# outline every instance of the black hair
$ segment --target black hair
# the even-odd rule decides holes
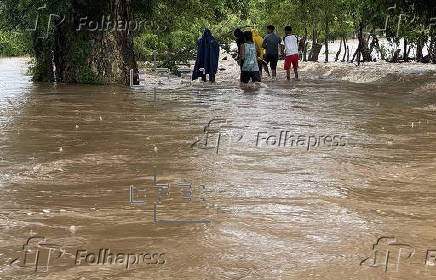
[[[290,26],[286,26],[284,29],[285,31],[292,32],[292,27]]]
[[[245,40],[245,42],[253,41],[252,32],[250,31],[244,31],[243,35]]]
[[[267,28],[268,29],[274,31],[275,29],[276,28],[272,25],[268,25]]]
[[[240,28],[237,28],[236,30],[235,28],[234,35],[237,39],[238,38],[242,36],[243,34],[243,33]]]

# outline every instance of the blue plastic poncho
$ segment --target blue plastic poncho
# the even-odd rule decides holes
[[[219,50],[219,46],[209,29],[205,29],[202,38],[199,39],[197,43],[197,56],[195,65],[192,76],[192,80],[196,80],[198,77],[202,77],[203,73],[199,68],[205,68],[205,74],[214,75],[216,74],[218,68]]]

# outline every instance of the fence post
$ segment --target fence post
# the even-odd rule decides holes
[[[132,68],[130,71],[130,77],[129,75],[130,81],[130,87],[133,87],[133,75],[134,71]]]
[[[157,67],[156,59],[157,53],[155,49],[153,52],[153,70],[156,71]]]

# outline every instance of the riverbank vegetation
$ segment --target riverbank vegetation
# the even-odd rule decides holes
[[[303,61],[319,61],[319,54],[323,52],[325,61],[337,61],[361,63],[374,60],[375,54],[382,59],[393,62],[414,61],[436,63],[436,8],[432,0],[235,0],[134,0],[130,1],[118,0],[57,0],[3,0],[0,4],[0,55],[10,56],[28,54],[35,58],[32,74],[35,81],[52,81],[72,83],[109,83],[128,84],[130,69],[137,70],[137,60],[151,60],[154,49],[158,54],[159,66],[174,68],[176,64],[186,63],[195,56],[196,42],[204,28],[210,28],[221,46],[228,50],[233,38],[233,30],[238,27],[246,29],[257,28],[263,33],[267,24],[274,24],[280,36],[285,25],[292,25],[295,32],[301,37],[300,48]],[[341,40],[340,49],[333,56],[329,51],[329,43],[334,40]],[[348,42],[352,38],[358,38],[358,47],[351,52]],[[380,38],[386,38],[389,43],[389,49],[379,43]],[[139,22],[142,28],[137,28]]]
[[[0,56],[23,56],[28,55],[31,51],[30,45],[27,37],[20,34],[9,31],[0,30]]]

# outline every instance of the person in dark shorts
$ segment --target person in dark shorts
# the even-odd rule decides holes
[[[256,82],[261,82],[258,65],[257,58],[260,54],[260,50],[253,41],[252,31],[245,31],[244,34],[245,43],[241,47],[241,57],[244,61],[242,68],[242,82],[247,84],[251,79],[253,83]]]
[[[263,40],[263,47],[266,51],[266,54],[264,56],[264,61],[270,64],[270,65],[272,72],[272,78],[276,80],[276,72],[277,64],[279,57],[279,46],[282,40],[279,36],[275,34],[274,29],[275,31],[275,27],[271,25],[270,25],[268,26],[267,27],[267,31],[268,35],[265,36]]]

